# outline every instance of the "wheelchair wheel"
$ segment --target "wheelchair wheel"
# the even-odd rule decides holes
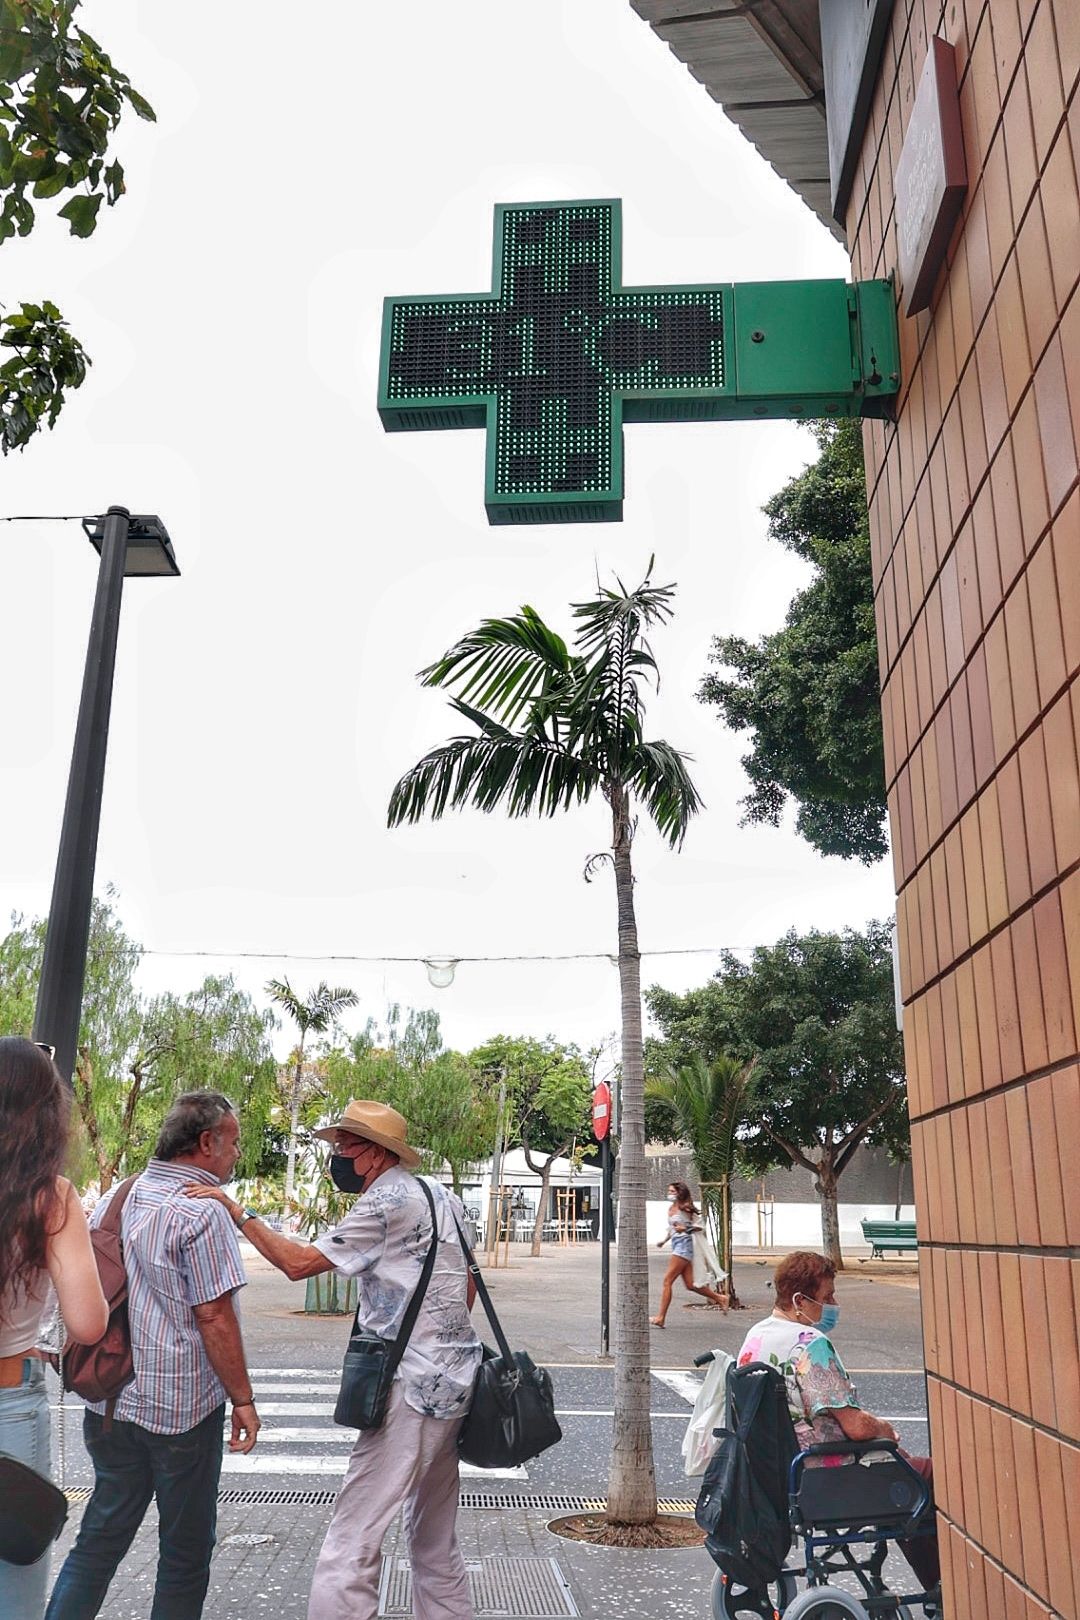
[[[750,1589],[731,1579],[718,1568],[714,1575],[710,1597],[712,1620],[771,1620],[785,1614],[796,1593],[796,1582],[793,1576],[783,1574],[763,1592]]]
[[[829,1586],[806,1589],[797,1596],[784,1613],[784,1620],[868,1620],[867,1611],[858,1598],[842,1589]]]

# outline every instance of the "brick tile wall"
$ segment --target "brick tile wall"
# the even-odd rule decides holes
[[[865,434],[889,806],[896,888],[935,1481],[942,1522],[943,1577],[948,1620],[1028,1620],[1080,1616],[1080,1178],[1075,1167],[1080,1134],[1080,693],[1080,202],[1080,0],[898,0],[847,220],[855,276],[885,276],[897,269],[893,176],[930,37],[938,33],[956,45],[969,191],[930,310],[900,322],[904,387],[896,424],[867,423]]]

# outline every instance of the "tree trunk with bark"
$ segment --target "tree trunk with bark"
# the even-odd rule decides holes
[[[304,1046],[304,1040],[302,1035],[297,1054],[290,1100],[290,1128],[284,1195],[287,1208],[295,1200],[295,1171],[297,1152],[298,1123]]]
[[[841,1247],[838,1214],[838,1178],[832,1156],[824,1153],[817,1167],[817,1188],[821,1202],[822,1241],[824,1254],[839,1272],[845,1268]]]
[[[541,1254],[542,1233],[549,1203],[550,1181],[553,1164],[556,1158],[569,1150],[570,1143],[566,1142],[540,1164],[534,1163],[529,1148],[523,1144],[524,1157],[530,1172],[540,1175],[541,1183],[537,1214],[531,1242],[530,1258],[538,1258]]]
[[[629,799],[619,782],[605,788],[613,816],[613,859],[617,900],[622,1038],[619,1209],[616,1286],[613,1451],[606,1517],[610,1523],[635,1526],[647,1525],[657,1518],[657,1500],[650,1413],[650,1355],[648,1313],[648,1258],[645,1228],[645,1164],[644,1089],[640,963],[634,907]]]

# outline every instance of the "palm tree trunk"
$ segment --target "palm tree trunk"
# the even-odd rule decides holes
[[[620,1129],[619,1219],[616,1286],[613,1451],[607,1510],[609,1522],[644,1526],[657,1518],[657,1499],[650,1416],[650,1364],[648,1314],[648,1271],[645,1218],[644,1091],[640,965],[633,894],[629,801],[620,783],[614,783],[607,792],[613,815],[613,857],[617,899],[622,1036],[621,1053],[622,1103]]]
[[[297,1053],[290,1099],[290,1129],[284,1194],[287,1209],[295,1199],[295,1171],[297,1150],[298,1123],[304,1043],[304,1038],[302,1033]]]

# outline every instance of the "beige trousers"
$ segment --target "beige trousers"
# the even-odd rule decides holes
[[[360,1432],[316,1565],[308,1607],[308,1620],[377,1620],[382,1542],[400,1507],[404,1506],[404,1526],[410,1552],[414,1620],[474,1620],[466,1570],[456,1534],[459,1486],[457,1440],[461,1419],[442,1420],[422,1415],[403,1401],[401,1380],[395,1382],[384,1424],[379,1429]]]

